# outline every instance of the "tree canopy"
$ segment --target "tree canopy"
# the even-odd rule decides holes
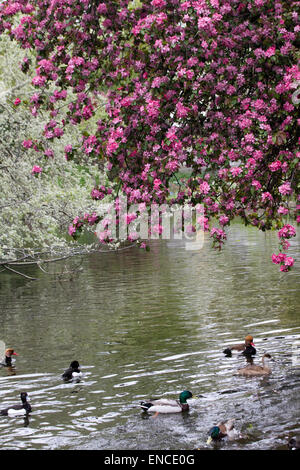
[[[96,129],[83,131],[81,144],[76,146],[71,142],[64,148],[68,158],[87,158],[105,162],[109,179],[118,189],[127,196],[129,203],[139,204],[139,212],[147,211],[147,204],[204,204],[204,213],[198,220],[220,246],[226,237],[224,229],[235,216],[263,231],[277,228],[281,253],[273,254],[272,261],[280,266],[281,271],[288,271],[295,261],[285,254],[290,242],[286,240],[296,235],[295,226],[285,223],[286,216],[299,223],[299,185],[298,90],[300,77],[299,60],[299,2],[282,0],[159,0],[145,1],[113,0],[104,2],[93,0],[3,1],[0,7],[0,33],[7,34],[25,50],[35,53],[35,73],[31,84],[37,89],[30,98],[30,111],[35,116],[42,109],[50,113],[50,118],[43,131],[43,139],[48,145],[61,138],[69,124],[79,125],[95,117],[99,100],[105,100],[107,112],[98,119]],[[91,226],[91,220],[79,214],[68,231],[73,237],[87,221]],[[174,197],[171,187],[181,167],[190,168],[190,174],[178,181],[179,189]],[[99,200],[108,194],[108,189],[94,186],[91,196]],[[21,66],[24,72],[29,69],[29,57],[24,56]],[[41,140],[39,150],[45,152],[45,143]],[[71,93],[73,98],[64,105]],[[218,227],[213,226],[217,219]]]
[[[0,208],[0,266],[31,264],[42,260],[64,258],[73,253],[87,252],[87,247],[75,247],[67,233],[66,227],[78,211],[95,211],[95,202],[90,198],[91,187],[97,181],[103,183],[105,179],[102,169],[91,161],[83,159],[79,162],[65,160],[64,148],[70,140],[80,143],[81,133],[80,126],[75,127],[71,125],[66,129],[63,139],[57,139],[49,148],[44,138],[45,148],[44,152],[40,152],[39,145],[44,128],[49,119],[49,112],[40,112],[37,120],[27,108],[27,103],[35,91],[27,77],[19,68],[19,64],[24,54],[15,43],[2,36],[0,43]],[[21,94],[22,100],[15,98],[16,94]]]

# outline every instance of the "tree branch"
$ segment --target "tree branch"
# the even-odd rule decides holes
[[[25,274],[15,270],[10,267],[6,265],[2,265],[5,266],[3,267],[10,271],[14,272],[14,273],[26,278],[26,279],[33,280],[38,280],[38,278],[34,278],[30,276],[26,275]]]

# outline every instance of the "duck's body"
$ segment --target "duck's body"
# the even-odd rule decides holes
[[[5,353],[3,358],[0,363],[1,366],[4,367],[11,367],[12,365],[12,356],[18,356],[18,354],[11,348],[9,348],[5,350]]]
[[[227,346],[227,347],[223,352],[227,357],[231,357],[233,351],[242,352],[243,355],[247,356],[251,356],[256,354],[256,350],[254,346],[253,339],[252,335],[247,335],[245,338],[245,342],[243,343],[236,344]]]
[[[16,405],[14,405],[0,411],[0,415],[5,416],[9,416],[11,417],[24,415],[29,414],[32,410],[31,406],[28,402],[28,395],[26,392],[22,392],[20,396],[21,398],[22,404]]]
[[[140,406],[144,411],[157,414],[160,413],[165,414],[176,413],[180,413],[184,411],[189,411],[189,406],[186,400],[193,397],[192,393],[188,391],[183,391],[179,396],[179,400],[169,399],[158,399],[150,400],[145,402],[141,402]]]
[[[186,402],[186,404],[182,404],[177,400],[159,399],[155,399],[157,400],[153,400],[146,402],[141,402],[141,408],[146,411],[148,412],[157,413],[155,412],[164,413],[177,413],[189,410],[189,406]]]
[[[262,358],[262,366],[251,363],[247,364],[246,367],[239,369],[238,370],[235,374],[236,375],[249,376],[263,376],[271,374],[271,369],[269,366],[269,361],[272,357],[268,354],[264,354]]]
[[[244,350],[245,348],[245,344],[243,343],[239,343],[241,344],[236,344],[227,346],[227,348],[223,351],[225,355],[228,352],[237,351],[239,352]]]
[[[244,349],[242,353],[242,355],[246,356],[246,357],[250,356],[254,356],[256,353],[256,349],[251,345],[247,345]]]
[[[256,354],[256,349],[251,345],[239,344],[235,344],[237,345],[232,345],[227,347],[223,352],[227,357],[231,357],[232,356],[232,352],[240,352],[245,356],[252,356]]]
[[[212,441],[219,441],[224,438],[226,437],[230,440],[233,440],[240,436],[240,435],[236,430],[234,427],[234,419],[230,419],[227,421],[223,421],[212,427],[209,432],[209,437],[207,441],[207,445],[208,444]]]
[[[73,361],[70,365],[70,367],[62,374],[62,378],[67,381],[70,380],[75,379],[79,379],[82,375],[78,361]]]

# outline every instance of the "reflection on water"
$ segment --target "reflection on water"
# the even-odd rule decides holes
[[[234,224],[226,248],[220,253],[211,250],[209,240],[200,252],[186,251],[183,242],[154,242],[150,253],[135,249],[119,253],[92,255],[83,261],[84,272],[71,282],[48,282],[46,278],[34,283],[28,283],[22,279],[2,274],[0,292],[0,339],[19,352],[13,374],[5,368],[0,368],[0,410],[18,402],[21,391],[29,392],[32,409],[29,419],[0,417],[0,444],[2,449],[206,449],[207,431],[222,419],[236,418],[236,426],[246,437],[237,441],[217,444],[226,449],[271,449],[286,448],[287,437],[299,432],[299,397],[300,367],[292,363],[292,354],[300,337],[299,312],[299,265],[289,274],[278,273],[278,267],[269,262],[272,252],[277,250],[276,234],[263,234]],[[245,359],[238,354],[226,359],[222,353],[227,344],[241,341],[246,334],[252,334],[258,352],[257,363],[265,351],[275,358],[272,376],[251,378],[233,376],[234,372],[245,364]],[[202,397],[190,401],[190,412],[177,415],[162,415],[150,420],[138,407],[141,400],[161,396],[175,398],[185,388]],[[79,383],[64,383],[60,376],[73,360],[79,360],[84,375]],[[299,259],[299,246],[294,239],[290,254]]]

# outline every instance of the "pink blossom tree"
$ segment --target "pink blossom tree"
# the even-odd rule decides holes
[[[62,136],[68,122],[76,125],[90,119],[96,112],[98,100],[105,95],[107,115],[98,121],[96,132],[84,134],[81,148],[68,147],[67,154],[83,154],[106,162],[109,176],[126,195],[130,203],[203,203],[205,210],[203,217],[214,243],[220,247],[227,237],[223,229],[236,217],[261,230],[279,229],[280,251],[288,249],[287,239],[296,234],[283,221],[286,216],[299,223],[299,163],[297,106],[299,102],[295,88],[300,79],[300,72],[297,51],[299,44],[299,1],[273,0],[152,0],[140,2],[125,0],[98,1],[92,0],[21,0],[3,2],[0,7],[0,33],[8,34],[24,48],[36,52],[36,74],[31,80],[37,90],[30,103],[32,114],[36,115],[40,108],[50,111],[52,118],[43,134],[49,142]],[[170,185],[182,165],[190,169],[190,176],[180,181],[180,189],[175,197],[171,196]],[[92,190],[92,198],[106,193],[97,187]],[[79,218],[71,231],[75,235],[77,227],[82,227],[83,218]],[[289,257],[282,271],[288,271],[294,262]],[[66,98],[71,90],[75,98],[66,105]],[[222,228],[209,225],[211,220],[217,220]],[[278,264],[284,262],[274,254],[272,261]],[[25,71],[28,66],[25,56],[22,66]]]

